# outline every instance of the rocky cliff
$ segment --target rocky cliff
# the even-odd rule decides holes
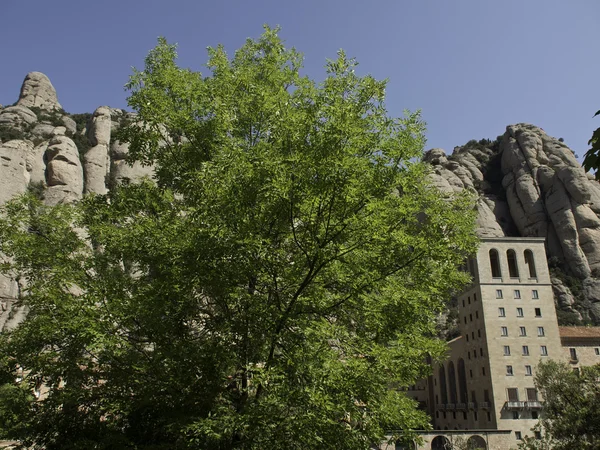
[[[428,150],[424,159],[432,165],[431,181],[443,192],[471,191],[477,198],[479,236],[545,236],[560,320],[563,324],[588,323],[600,324],[600,184],[584,172],[573,153],[561,140],[550,137],[540,128],[527,124],[507,126],[505,133],[494,140],[471,141],[455,149],[450,156],[440,149]],[[49,205],[74,201],[89,193],[104,193],[116,183],[152,175],[152,168],[125,163],[129,147],[114,138],[115,131],[135,115],[124,110],[101,106],[91,114],[68,114],[61,108],[56,92],[49,79],[43,73],[31,72],[24,80],[18,100],[14,105],[0,108],[0,204],[28,190],[36,192]],[[26,312],[14,302],[20,288],[17,282],[0,276],[0,331],[18,322]]]

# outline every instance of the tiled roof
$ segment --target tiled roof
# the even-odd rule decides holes
[[[600,338],[600,327],[571,326],[559,326],[559,334],[561,338]]]

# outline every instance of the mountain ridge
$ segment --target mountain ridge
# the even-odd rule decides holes
[[[425,151],[424,160],[432,166],[430,180],[443,194],[467,190],[476,197],[477,216],[477,232],[480,237],[530,236],[545,237],[560,325],[600,324],[600,185],[592,175],[586,174],[572,151],[562,140],[551,137],[541,128],[530,124],[519,123],[507,126],[503,134],[492,140],[473,140],[455,148],[450,155],[438,148]],[[136,114],[120,109],[101,105],[93,113],[69,114],[62,109],[57,94],[48,77],[38,71],[26,75],[16,104],[0,108],[0,204],[29,190],[35,192],[47,205],[76,201],[89,193],[104,194],[117,183],[151,177],[154,169],[137,163],[130,166],[126,161],[129,146],[115,139],[115,132]],[[26,312],[15,302],[20,287],[16,281],[0,275],[0,330],[13,327]]]

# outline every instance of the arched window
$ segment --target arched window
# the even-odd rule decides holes
[[[488,447],[486,442],[483,437],[482,437],[478,435],[473,435],[468,439],[467,444],[467,448],[470,450],[487,450]]]
[[[490,264],[493,278],[499,278],[502,276],[501,273],[498,251],[494,249],[489,250]]]
[[[465,365],[464,361],[461,357],[458,361],[458,377],[459,393],[460,403],[467,403],[468,401],[467,383]]]
[[[448,377],[450,396],[450,403],[452,403],[456,404],[457,402],[456,375],[454,365],[452,361],[450,361],[448,365]]]
[[[537,278],[534,260],[532,251],[528,249],[524,251],[524,255],[525,263],[528,268],[530,278]]]
[[[451,448],[451,444],[449,440],[444,436],[439,435],[441,436],[436,436],[433,440],[431,444],[431,449],[434,450],[445,450],[449,448]],[[449,429],[446,426],[445,429]]]
[[[440,387],[441,399],[442,403],[444,404],[448,403],[447,386],[444,366],[442,365],[439,370]]]
[[[511,249],[507,251],[507,258],[509,270],[509,276],[512,278],[518,278],[519,276],[516,254],[514,250]]]

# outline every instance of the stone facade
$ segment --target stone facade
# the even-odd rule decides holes
[[[494,449],[517,448],[523,437],[534,434],[531,430],[537,422],[543,403],[535,388],[534,377],[538,363],[549,358],[569,362],[575,369],[580,366],[600,363],[600,328],[587,327],[558,327],[553,290],[547,263],[544,238],[511,238],[495,237],[483,239],[475,257],[466,265],[473,277],[473,283],[457,298],[461,335],[449,342],[447,360],[432,364],[432,376],[420,382],[407,393],[431,414],[434,431],[422,434],[425,443],[417,448],[422,449],[444,448],[443,436],[449,443],[468,440],[472,436],[482,436],[481,448]]]

